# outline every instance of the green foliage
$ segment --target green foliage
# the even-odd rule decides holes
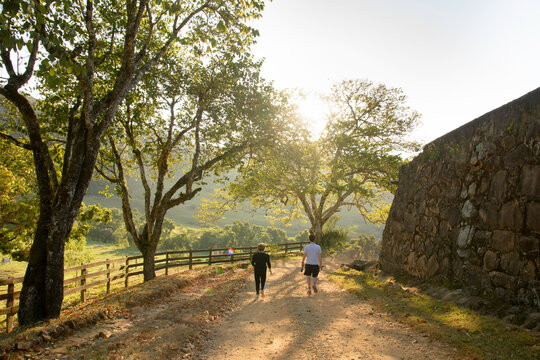
[[[208,228],[196,229],[177,226],[170,236],[161,241],[159,247],[162,250],[195,249],[222,248],[231,246],[233,247],[254,246],[262,242],[269,244],[274,244],[283,243],[289,241],[284,230],[271,226],[265,227],[258,225],[240,221],[236,221],[232,224],[226,225],[223,227],[215,226]],[[295,239],[294,241],[300,241]]]
[[[249,163],[242,167],[236,182],[230,185],[226,194],[221,193],[215,201],[204,204],[203,211],[219,213],[234,208],[234,204],[249,200],[253,206],[267,209],[275,218],[285,223],[299,217],[306,217],[310,222],[313,230],[320,241],[324,224],[343,207],[356,208],[360,216],[371,223],[384,223],[388,212],[387,193],[396,189],[389,182],[398,178],[399,167],[404,163],[400,153],[418,151],[418,144],[407,138],[418,122],[419,115],[405,105],[406,98],[401,89],[390,88],[364,80],[348,80],[335,84],[329,97],[331,111],[328,115],[329,120],[325,131],[320,139],[314,141],[304,125],[298,121],[293,107],[284,102],[284,114],[290,121],[273,139],[273,147],[259,156],[251,158]],[[344,234],[334,233],[324,241],[334,243]]]
[[[4,140],[0,139],[0,179],[0,252],[18,260],[23,260],[27,258],[32,240],[34,223],[38,215],[39,202],[34,193],[35,186],[31,155],[28,151],[11,144]]]
[[[67,243],[65,247],[64,255],[65,267],[69,267],[92,262],[95,258],[94,254],[86,248],[86,240],[83,236],[78,238],[71,238]]]
[[[86,238],[90,241],[111,244],[115,244],[122,247],[126,247],[129,246],[131,240],[129,235],[125,229],[123,222],[123,218],[121,210],[114,208],[109,209],[110,217],[109,221],[98,221],[90,220],[90,227]],[[135,210],[137,214],[138,223],[142,222],[142,216],[138,210]]]
[[[359,234],[356,236],[350,238],[349,234],[353,229],[346,229],[338,227],[337,223],[340,217],[334,216],[327,222],[323,228],[323,232],[321,246],[327,251],[331,253],[335,253],[356,259],[371,260],[377,259],[380,253],[381,245],[374,236]]]
[[[294,242],[305,242],[309,241],[309,232],[308,230],[304,230],[300,232],[296,234],[296,235],[294,238]]]
[[[330,250],[343,247],[344,243],[347,241],[348,235],[348,230],[337,226],[337,223],[339,219],[339,216],[334,215],[327,221],[323,227],[322,232],[322,238],[320,244],[323,249]]]
[[[30,247],[33,240],[35,229],[35,224],[39,215],[39,200],[32,157],[32,153],[21,146],[14,143],[20,140],[24,141],[24,136],[18,139],[10,141],[0,138],[0,194],[0,252],[6,255],[10,255],[15,260],[24,261],[28,259]],[[80,210],[75,224],[67,241],[66,248],[70,253],[66,259],[66,263],[79,263],[91,257],[84,251],[85,243],[85,237],[89,229],[89,221],[96,223],[109,221],[110,213],[106,210],[97,205],[87,206],[83,204]],[[0,110],[3,120],[0,125],[0,132],[17,132],[22,130],[20,116],[10,104],[6,102],[4,98],[0,96]]]

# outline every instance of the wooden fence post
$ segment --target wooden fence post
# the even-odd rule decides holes
[[[208,265],[209,266],[211,265],[212,261],[212,249],[209,249]]]
[[[190,249],[189,254],[189,270],[192,270],[193,260],[193,251],[194,250]]]
[[[129,285],[129,258],[126,258],[125,273],[125,287],[126,289]]]
[[[86,280],[87,270],[88,269],[84,268],[82,269],[81,270],[81,275],[80,286],[82,286],[86,285]],[[86,289],[81,289],[81,293],[80,294],[81,298],[81,302],[85,302],[86,300]]]
[[[111,277],[110,263],[108,263],[106,264],[107,274],[107,280],[106,293],[108,294],[110,293]],[[106,260],[109,261],[109,259]]]
[[[8,299],[7,297],[6,307],[9,308],[13,306],[14,304],[14,284],[13,282],[9,284],[8,285]],[[10,310],[6,315],[6,330],[9,334],[10,333],[14,327],[14,322],[13,315],[14,315]]]
[[[165,275],[168,275],[169,259],[169,253],[167,250],[166,255],[165,270]]]
[[[288,243],[286,243],[285,246],[285,254],[289,253],[288,252]]]

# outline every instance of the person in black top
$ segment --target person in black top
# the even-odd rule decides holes
[[[271,275],[272,273],[270,259],[269,255],[264,252],[266,246],[264,243],[260,243],[257,247],[257,251],[252,257],[251,263],[254,268],[254,272],[256,292],[256,295],[258,298],[260,290],[261,297],[265,297],[264,291],[266,279],[266,271],[267,265]]]

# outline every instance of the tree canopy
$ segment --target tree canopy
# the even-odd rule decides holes
[[[239,49],[252,41],[255,31],[247,25],[248,21],[259,16],[265,3],[256,0],[246,1],[198,0],[188,2],[167,0],[155,1],[54,1],[30,2],[23,0],[10,0],[3,3],[0,12],[0,52],[3,76],[0,80],[0,93],[17,108],[23,121],[28,142],[18,145],[32,151],[39,202],[39,214],[20,300],[18,320],[22,324],[58,316],[63,298],[64,245],[71,231],[92,175],[103,136],[114,120],[118,110],[129,91],[135,87],[142,77],[160,64],[164,56],[173,46],[188,47],[200,55],[217,44],[214,40],[218,34],[230,34]],[[30,101],[28,95],[33,77],[39,85],[40,108]],[[4,134],[4,138],[18,139],[14,134]]]
[[[246,155],[254,153],[256,147],[263,147],[272,138],[279,127],[279,96],[259,75],[260,63],[254,62],[248,53],[238,54],[225,47],[201,59],[188,53],[174,54],[153,76],[143,80],[128,96],[126,103],[118,114],[116,125],[112,126],[97,169],[101,175],[115,185],[116,192],[121,196],[126,228],[144,257],[144,267],[145,281],[154,278],[154,254],[161,236],[162,226],[167,211],[192,199],[202,189],[204,176],[208,172],[218,173],[240,164]],[[138,175],[144,190],[144,223],[138,228],[134,222],[127,177],[129,173]]]
[[[223,202],[249,201],[256,206],[269,208],[277,217],[286,220],[301,216],[307,217],[318,239],[322,240],[322,227],[344,206],[355,207],[366,221],[384,222],[387,211],[384,193],[393,190],[390,181],[397,178],[400,166],[403,162],[403,153],[418,150],[418,144],[406,138],[419,120],[419,115],[407,107],[402,90],[388,87],[365,80],[349,80],[334,84],[329,99],[331,110],[326,128],[320,139],[313,140],[301,124],[291,131],[282,133],[274,148],[260,158],[255,158],[239,172],[238,182],[231,184],[223,198],[206,204],[205,213],[215,213],[228,208]]]

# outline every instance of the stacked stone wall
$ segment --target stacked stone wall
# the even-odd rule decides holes
[[[394,273],[406,273],[423,279],[448,280],[476,288],[486,295],[496,297],[510,303],[523,304],[540,308],[540,88],[451,132],[425,146],[422,153],[401,168],[398,188],[384,229],[380,260],[383,270]]]

